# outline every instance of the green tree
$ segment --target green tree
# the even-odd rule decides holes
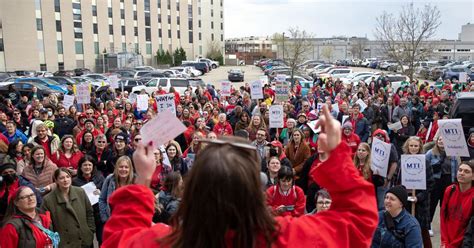
[[[164,61],[164,51],[161,49],[157,51],[156,54],[156,58],[157,64],[165,64]]]
[[[182,61],[186,60],[186,53],[182,47],[180,48],[175,50],[173,54],[174,60],[174,65],[177,66],[181,65],[182,63]]]
[[[206,58],[213,60],[218,61],[220,65],[223,65],[224,60],[222,50],[219,46],[219,43],[216,41],[212,41],[208,42],[208,50],[206,54]]]

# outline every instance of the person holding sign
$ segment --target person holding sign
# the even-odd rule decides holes
[[[275,185],[269,187],[266,191],[266,195],[267,203],[271,208],[274,214],[278,216],[289,216],[298,217],[304,214],[306,198],[304,193],[302,189],[294,184],[294,173],[292,169],[284,166],[279,169],[278,174],[278,179]]]
[[[474,208],[473,204],[474,198],[474,189],[473,185],[474,181],[474,160],[472,160],[461,163],[457,172],[457,182],[445,189],[444,196],[444,201],[441,207],[440,215],[441,246],[446,248],[453,247],[461,247],[466,229],[474,212]]]

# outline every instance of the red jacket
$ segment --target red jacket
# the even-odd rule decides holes
[[[219,122],[214,126],[213,130],[217,135],[218,136],[224,136],[233,135],[233,131],[231,125],[227,122],[226,122],[223,124]]]
[[[303,191],[300,187],[296,186],[291,187],[289,194],[286,196],[280,193],[279,186],[275,185],[268,188],[266,192],[267,198],[267,204],[275,211],[278,207],[282,205],[287,206],[294,206],[294,210],[281,213],[280,216],[289,216],[298,217],[304,214],[306,199]]]
[[[19,240],[19,236],[13,224],[6,224],[0,231],[0,236],[2,237],[0,240],[0,247],[19,247],[18,245]],[[36,242],[36,248],[44,248],[47,244],[52,244],[50,239],[40,229],[30,222],[28,222],[31,229],[26,230],[31,230]],[[39,214],[42,224],[45,228],[49,229],[51,224],[50,214],[48,211],[43,214]],[[14,218],[30,218],[23,215],[14,216]]]
[[[277,235],[272,247],[369,247],[378,222],[378,216],[373,185],[363,179],[353,164],[349,148],[344,144],[340,144],[332,153],[328,160],[315,168],[310,175],[316,179],[320,186],[327,189],[331,195],[333,202],[329,210],[315,215],[305,215],[298,218],[288,217],[276,217],[279,227]],[[130,185],[117,189],[108,200],[113,211],[112,215],[105,225],[103,236],[103,248],[116,247],[158,247],[156,240],[169,234],[172,228],[163,224],[152,225],[151,221],[153,216],[155,199],[151,190],[143,185]],[[264,244],[257,247],[266,247]],[[231,234],[226,237],[231,239]]]
[[[84,134],[86,131],[84,128],[76,137],[76,143],[78,146],[81,145],[82,141],[82,138]],[[102,133],[97,129],[95,127],[91,132],[94,138],[95,138],[100,134]]]
[[[73,155],[69,158],[66,157],[64,153],[58,151],[55,155],[52,155],[52,159],[51,160],[56,164],[58,168],[65,167],[63,168],[68,168],[72,167],[72,168],[76,169],[78,168],[78,164],[79,160],[85,155],[80,151],[78,151],[72,154]]]
[[[461,247],[462,245],[465,232],[471,218],[474,213],[473,201],[474,197],[474,187],[472,187],[468,190],[464,192],[460,192],[458,183],[448,187],[447,187],[444,193],[444,198],[440,213],[440,218],[441,245],[445,245],[446,248],[454,248]]]
[[[354,155],[356,152],[358,147],[361,142],[360,137],[352,131],[351,135],[347,136],[344,133],[344,131],[342,131],[342,142],[345,142],[351,149],[351,157],[354,157]]]

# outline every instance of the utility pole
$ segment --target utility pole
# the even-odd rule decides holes
[[[284,44],[285,38],[285,32],[283,32],[283,38],[282,42],[283,52],[283,61],[285,61],[285,48]]]

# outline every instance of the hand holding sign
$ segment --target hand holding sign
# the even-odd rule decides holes
[[[322,114],[319,118],[319,120],[316,124],[315,128],[322,128],[318,138],[318,145],[322,151],[326,152],[330,152],[338,146],[341,142],[341,125],[338,121],[334,119],[330,113],[327,105],[322,106]]]
[[[155,158],[153,152],[154,148],[152,142],[145,146],[146,145],[139,143],[133,155],[134,168],[135,168],[137,176],[134,183],[139,184],[149,187],[153,173],[154,173],[156,165]]]

